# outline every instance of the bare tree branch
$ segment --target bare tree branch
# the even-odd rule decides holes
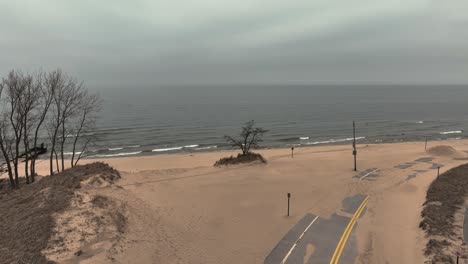
[[[254,119],[250,121],[245,123],[240,134],[240,138],[238,139],[227,135],[224,137],[226,141],[232,145],[233,147],[238,148],[242,151],[242,155],[249,154],[251,149],[254,148],[259,147],[258,143],[262,141],[260,137],[268,131],[261,128],[254,128],[255,123]]]

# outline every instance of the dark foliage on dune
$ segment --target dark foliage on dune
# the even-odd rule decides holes
[[[261,154],[255,153],[248,153],[244,155],[242,154],[238,154],[237,157],[232,156],[223,158],[215,162],[214,166],[216,167],[223,166],[241,164],[245,163],[249,163],[258,161],[262,163],[266,163],[266,161]]]
[[[421,214],[423,219],[419,225],[426,233],[431,238],[426,246],[425,254],[428,256],[433,256],[433,263],[452,263],[452,257],[443,252],[452,244],[449,240],[456,239],[454,217],[457,210],[462,209],[468,192],[468,164],[464,164],[448,171],[440,175],[430,186],[427,192],[426,201],[424,204],[424,208]]]

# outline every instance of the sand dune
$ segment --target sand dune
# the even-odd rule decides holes
[[[442,156],[454,158],[462,158],[466,157],[466,154],[464,152],[458,151],[454,148],[450,146],[443,145],[440,145],[429,148],[427,151],[428,154],[435,156]]]

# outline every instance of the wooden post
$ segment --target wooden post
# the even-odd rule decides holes
[[[294,156],[294,147],[292,147],[291,150],[291,155],[293,159]]]
[[[356,143],[355,126],[355,121],[353,121],[353,148],[354,164],[354,171],[357,171],[357,156]]]
[[[287,216],[291,215],[290,214],[290,199],[291,195],[289,192],[287,195],[288,201],[287,212]]]

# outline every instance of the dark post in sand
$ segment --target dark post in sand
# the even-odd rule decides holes
[[[292,147],[291,150],[291,155],[293,159],[294,156],[294,147]]]
[[[437,170],[438,169],[437,179],[438,177],[439,179],[440,171],[440,166],[438,166]]]
[[[356,162],[357,155],[356,144],[355,127],[355,121],[353,121],[353,148],[354,164],[354,171],[357,171],[357,160]]]
[[[290,214],[290,199],[291,195],[289,192],[287,195],[288,200],[287,215],[288,217]]]

